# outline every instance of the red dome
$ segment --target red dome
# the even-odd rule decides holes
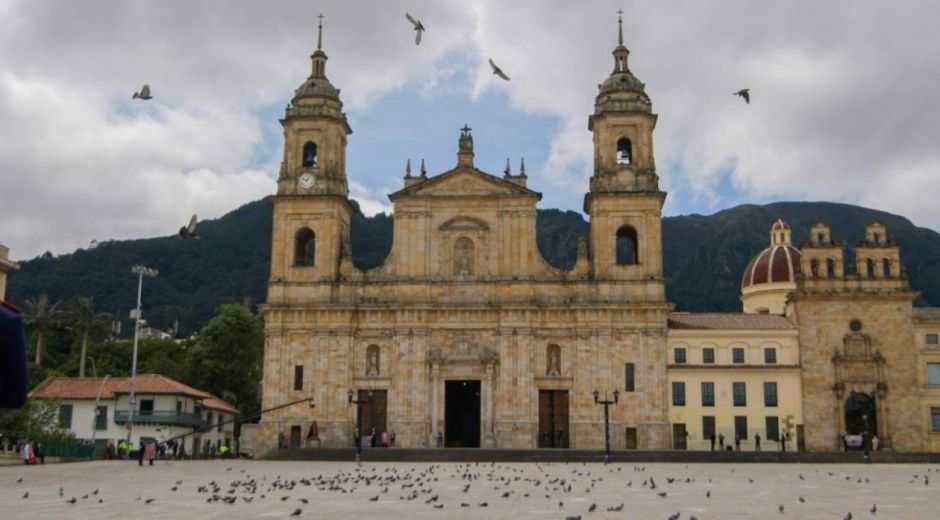
[[[801,255],[799,249],[787,244],[779,244],[764,250],[750,261],[745,271],[742,281],[742,287],[748,287],[752,285],[787,282],[795,282],[796,275],[800,273]],[[787,225],[778,220],[779,224]]]

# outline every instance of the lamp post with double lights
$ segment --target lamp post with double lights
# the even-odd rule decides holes
[[[127,443],[131,444],[133,427],[134,413],[136,405],[135,394],[138,344],[141,316],[142,283],[144,276],[151,277],[155,277],[159,274],[158,270],[141,265],[132,266],[131,272],[138,275],[138,286],[136,308],[134,317],[135,323],[132,357],[132,362],[130,384]]]
[[[609,426],[609,406],[618,404],[619,398],[619,391],[615,390],[613,393],[613,399],[609,399],[606,390],[605,393],[605,397],[603,400],[599,399],[599,391],[595,389],[593,392],[594,403],[600,405],[604,406],[605,445],[605,453],[604,462],[605,464],[609,463],[610,455]]]
[[[365,405],[372,403],[372,391],[369,390],[365,399],[354,398],[354,394],[353,390],[348,390],[347,396],[349,404],[356,406],[357,414],[357,422],[356,427],[354,430],[354,440],[356,447],[356,461],[358,464],[361,460],[361,438],[359,430],[359,420],[361,417],[361,408]]]

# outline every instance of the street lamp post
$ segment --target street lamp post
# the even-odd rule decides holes
[[[141,311],[142,283],[144,276],[153,277],[158,275],[158,270],[140,265],[132,267],[131,272],[138,275],[138,286],[136,308],[134,319],[135,319],[134,339],[133,342],[129,405],[127,443],[131,444],[133,426],[134,412],[136,405],[135,396],[138,342]]]
[[[361,415],[361,407],[372,402],[372,390],[368,391],[366,399],[354,399],[354,394],[353,390],[348,390],[347,396],[349,404],[356,406],[357,414],[357,424],[354,430],[354,440],[356,447],[356,461],[358,464],[361,460],[361,436],[360,436],[358,420]]]
[[[93,370],[93,378],[97,378],[97,374],[95,361],[93,357],[89,356],[87,356],[87,358],[91,363]]]
[[[604,406],[605,445],[605,453],[604,462],[605,464],[609,463],[610,455],[609,424],[609,406],[618,404],[619,398],[619,391],[615,390],[613,393],[613,399],[609,399],[606,390],[605,393],[605,397],[603,400],[599,399],[599,391],[595,389],[593,392],[594,403],[600,405]]]

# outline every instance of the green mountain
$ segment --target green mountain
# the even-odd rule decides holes
[[[270,200],[264,199],[243,206],[218,219],[200,223],[201,241],[183,241],[174,236],[100,243],[97,247],[55,257],[48,254],[26,261],[9,279],[7,298],[16,305],[41,292],[56,300],[82,295],[92,296],[99,310],[117,312],[126,320],[136,298],[136,276],[129,271],[134,264],[144,264],[159,269],[159,277],[145,279],[144,316],[156,327],[169,328],[178,319],[180,335],[189,335],[208,321],[218,305],[229,301],[263,303],[269,266],[272,217]],[[850,246],[863,235],[865,225],[875,218],[887,225],[890,236],[901,245],[902,261],[914,288],[922,293],[917,304],[940,306],[940,233],[915,226],[904,217],[851,205],[820,202],[787,202],[764,205],[743,205],[707,216],[693,215],[663,218],[664,264],[668,297],[680,311],[740,311],[739,281],[750,258],[769,244],[768,229],[778,217],[792,224],[794,241],[800,244],[812,224],[820,218],[831,224],[834,238]],[[578,212],[540,209],[537,220],[537,242],[544,257],[556,267],[567,268],[574,264],[578,236],[587,233],[588,224]],[[354,262],[360,269],[378,266],[391,249],[393,217],[382,214],[370,218],[357,214],[352,222],[352,246]]]

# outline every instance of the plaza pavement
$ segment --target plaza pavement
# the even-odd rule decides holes
[[[149,518],[182,519],[221,518],[287,518],[300,507],[300,518],[455,519],[562,519],[579,515],[584,519],[665,519],[678,512],[682,519],[844,519],[849,511],[855,519],[930,519],[940,517],[940,469],[937,465],[783,464],[683,464],[485,463],[364,463],[253,461],[158,462],[152,467],[138,467],[136,461],[104,461],[75,463],[0,467],[0,519],[59,519]],[[624,503],[622,511],[607,510]],[[231,505],[221,497],[236,497]],[[657,488],[648,485],[652,476]],[[877,513],[869,511],[877,503]]]

